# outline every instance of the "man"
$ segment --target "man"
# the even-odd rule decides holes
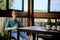
[[[16,13],[17,15],[16,11],[12,11],[12,19],[8,20],[5,26],[5,30],[11,30],[13,31],[11,32],[13,37],[15,37],[17,40],[17,30],[12,30],[13,29],[17,29],[19,27],[24,27],[21,22],[16,19],[17,16]],[[26,39],[24,40],[29,40],[29,37],[25,34],[23,33],[25,32],[20,32],[20,36],[20,40],[23,40],[21,38]]]

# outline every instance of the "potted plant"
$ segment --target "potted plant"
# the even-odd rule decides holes
[[[8,40],[8,34],[5,30],[5,32],[0,33],[0,40]]]
[[[46,29],[50,29],[51,27],[51,19],[48,19],[48,20],[46,24]]]

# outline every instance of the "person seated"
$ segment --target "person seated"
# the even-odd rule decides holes
[[[16,19],[17,16],[17,12],[16,11],[12,11],[12,19],[8,20],[5,25],[5,30],[11,30],[11,36],[15,37],[17,40],[17,30],[15,29],[19,28],[24,27],[22,23]],[[20,32],[20,36],[19,40],[26,39],[24,40],[29,40],[29,37],[25,34],[23,33],[25,32]],[[14,29],[14,30],[13,31],[13,29]]]

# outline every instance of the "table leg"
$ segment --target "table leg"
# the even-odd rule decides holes
[[[38,33],[36,34],[37,36],[36,35],[37,39],[38,40]]]
[[[34,40],[35,40],[35,33],[32,33],[33,39]]]
[[[17,32],[17,40],[19,40],[20,33],[18,29]]]

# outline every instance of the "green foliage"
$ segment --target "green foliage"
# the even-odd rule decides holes
[[[6,5],[6,0],[0,0],[0,10],[6,10],[6,9],[7,3]],[[13,0],[9,0],[9,7],[13,6],[12,5]]]
[[[6,0],[0,0],[0,7],[1,11],[3,8],[5,11],[6,7]]]
[[[0,33],[0,40],[8,40],[8,32],[5,31],[5,32]]]
[[[51,25],[51,19],[48,19],[47,25]]]

